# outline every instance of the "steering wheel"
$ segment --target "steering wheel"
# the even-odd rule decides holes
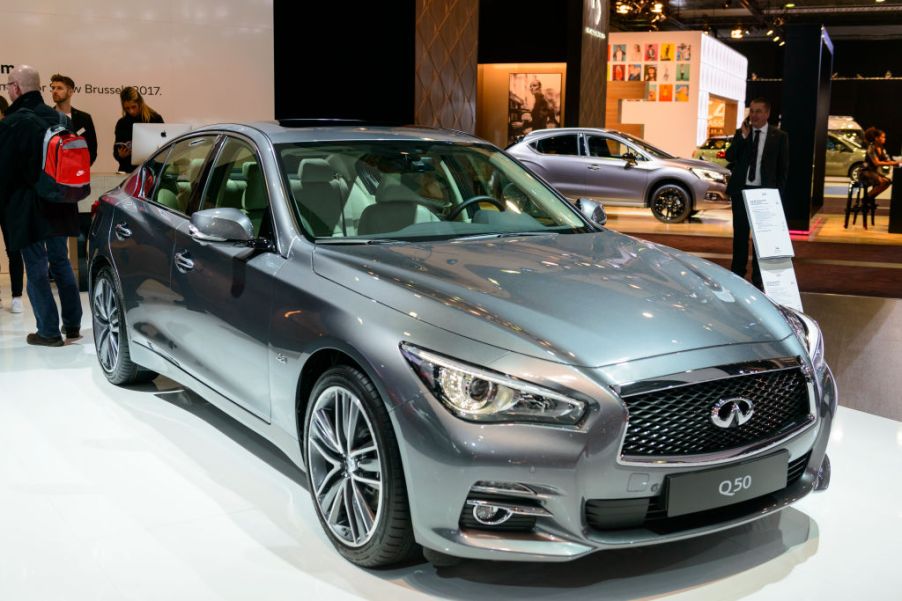
[[[447,215],[446,220],[451,221],[455,219],[466,207],[481,202],[487,202],[493,205],[502,212],[506,210],[506,206],[500,201],[488,195],[477,195],[466,200],[459,205]]]

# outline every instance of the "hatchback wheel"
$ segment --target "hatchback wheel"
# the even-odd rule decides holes
[[[864,167],[864,162],[857,162],[850,167],[848,172],[848,176],[851,182],[858,182],[860,177],[861,172]]]
[[[118,292],[115,279],[109,267],[103,267],[94,281],[91,303],[94,341],[98,360],[106,378],[112,383],[118,385],[146,382],[155,378],[157,374],[141,367],[131,361],[127,333],[123,316],[121,297]]]
[[[678,223],[687,219],[692,209],[689,192],[681,186],[674,184],[664,184],[656,189],[651,198],[651,208],[654,216],[660,221],[666,223]]]
[[[329,370],[319,378],[310,396],[305,419],[305,457],[309,487],[320,523],[335,547],[345,558],[362,567],[380,567],[407,561],[417,556],[420,550],[414,541],[404,478],[397,444],[387,411],[372,382],[361,372],[349,366],[339,366]]]

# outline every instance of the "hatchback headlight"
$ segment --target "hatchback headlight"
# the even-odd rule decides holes
[[[817,322],[803,313],[785,306],[778,306],[799,340],[806,349],[815,372],[821,372],[825,366],[823,336]]]
[[[726,179],[724,174],[718,171],[703,168],[693,167],[689,170],[702,180],[717,183],[726,183]]]
[[[514,379],[504,375],[475,367],[407,344],[401,343],[401,350],[420,378],[430,390],[452,413],[466,420],[481,422],[532,422],[563,425],[576,425],[582,418],[586,409],[586,403],[565,396],[550,390]]]

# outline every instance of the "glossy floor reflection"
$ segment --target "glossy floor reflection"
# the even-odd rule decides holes
[[[900,598],[899,541],[902,537],[902,423],[841,407],[830,448],[834,478],[828,492],[808,497],[792,509],[752,525],[682,543],[598,554],[567,564],[520,564],[470,561],[438,570],[425,563],[385,572],[361,571],[339,558],[317,524],[301,473],[270,445],[189,392],[162,378],[145,387],[125,389],[108,385],[97,367],[88,328],[82,341],[59,348],[29,348],[23,340],[34,324],[31,314],[11,315],[4,304],[0,319],[0,599],[20,601],[80,600],[417,599],[754,599],[880,600]]]

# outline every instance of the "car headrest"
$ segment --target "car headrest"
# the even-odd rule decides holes
[[[421,200],[421,197],[409,188],[404,186],[399,183],[390,181],[383,181],[376,190],[375,195],[375,203],[405,201],[412,201]]]
[[[298,169],[298,176],[302,184],[317,183],[327,183],[331,181],[335,178],[335,171],[325,159],[308,158],[301,160]]]

